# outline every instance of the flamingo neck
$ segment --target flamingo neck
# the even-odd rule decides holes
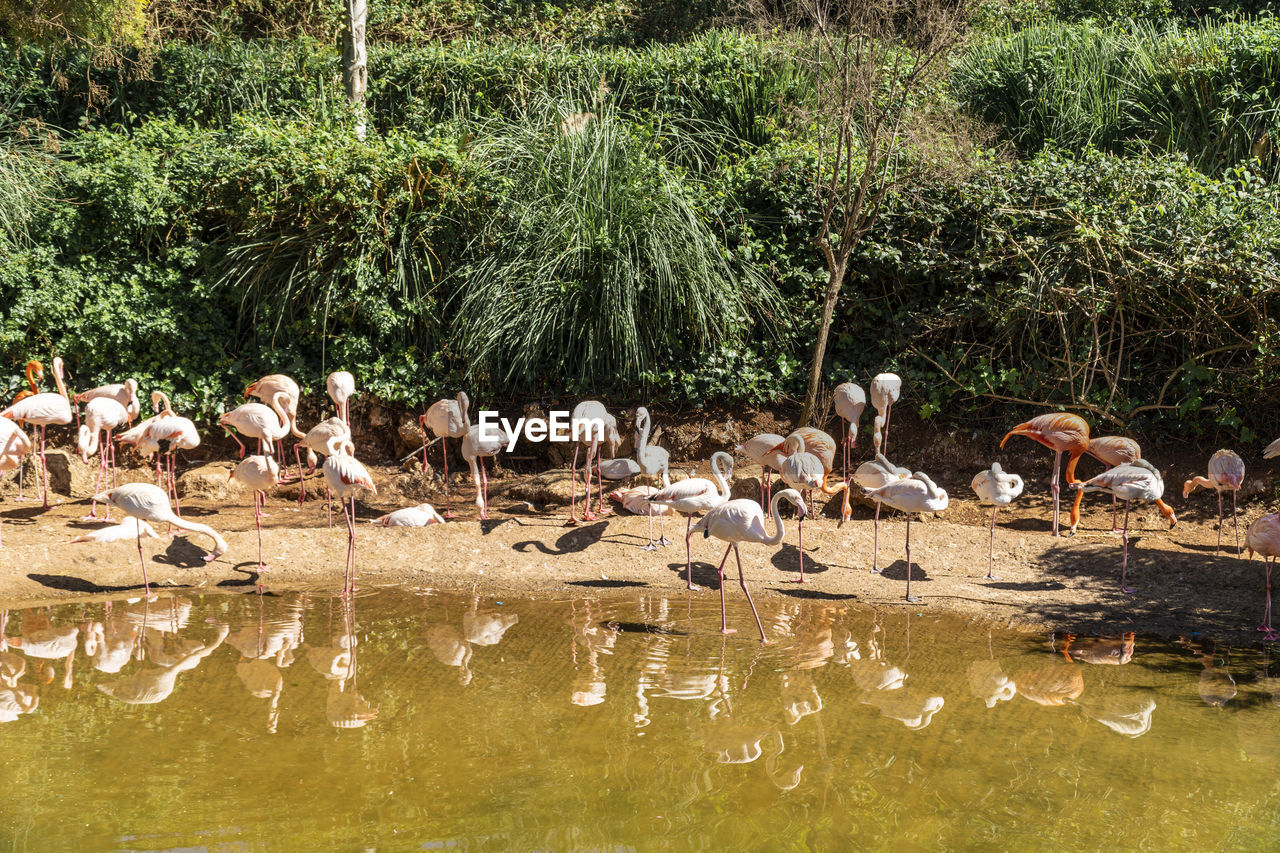
[[[783,492],[777,492],[773,497],[770,503],[770,512],[775,528],[774,534],[767,536],[762,540],[762,544],[771,546],[779,544],[785,538],[785,528],[780,508],[780,504],[784,497]]]
[[[464,392],[459,392],[457,399],[459,409],[465,430],[469,430],[470,426],[469,417],[469,399]]]
[[[59,395],[69,400],[69,396],[64,382],[63,373],[63,363],[60,357],[56,357],[53,362],[53,369],[56,386],[58,390]]]
[[[721,469],[719,463],[719,452],[712,457],[711,464],[712,472],[719,486],[722,498],[727,502],[731,496],[731,488],[726,475]],[[731,475],[732,469],[732,460],[730,464],[729,472]]]
[[[643,458],[648,446],[648,441],[650,434],[650,421],[647,409],[641,416],[640,421],[642,425],[641,428],[639,446],[637,452],[637,459]]]

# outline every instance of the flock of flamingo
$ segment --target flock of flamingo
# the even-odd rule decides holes
[[[714,481],[694,476],[671,482],[668,451],[651,442],[651,416],[644,406],[634,414],[636,458],[616,458],[622,444],[617,420],[600,401],[586,400],[574,408],[570,422],[601,422],[606,428],[574,443],[570,525],[578,524],[577,475],[579,450],[586,447],[584,521],[606,515],[603,481],[645,476],[662,483],[617,490],[609,495],[627,509],[650,518],[648,550],[671,543],[661,534],[654,540],[651,519],[673,514],[686,515],[686,586],[692,590],[692,540],[697,532],[728,544],[718,568],[723,632],[728,633],[723,575],[730,551],[735,555],[739,584],[752,610],[762,642],[766,637],[744,577],[738,546],[746,542],[776,546],[786,537],[780,503],[793,504],[797,517],[800,570],[795,582],[805,584],[803,536],[814,488],[829,496],[841,494],[840,526],[850,519],[849,489],[856,484],[876,505],[871,573],[878,573],[878,522],[882,505],[906,513],[906,601],[919,601],[911,593],[911,518],[915,513],[938,513],[948,508],[948,494],[925,473],[894,465],[887,457],[889,422],[903,385],[898,375],[882,372],[869,383],[870,401],[875,410],[872,459],[849,469],[868,393],[849,381],[835,388],[834,407],[841,421],[841,471],[836,473],[837,441],[814,427],[801,427],[789,435],[759,434],[734,449],[762,468],[760,500],[730,498],[734,456],[719,451],[709,460]],[[131,425],[141,411],[134,379],[69,395],[60,357],[51,361],[57,392],[41,392],[42,364],[30,361],[26,373],[29,386],[0,415],[0,475],[19,471],[19,499],[26,499],[21,482],[22,460],[37,447],[22,425],[38,427],[42,500],[48,508],[46,428],[78,422],[77,446],[84,463],[97,454],[98,468],[89,517],[97,519],[97,504],[125,513],[125,523],[95,531],[73,541],[136,539],[145,590],[150,591],[141,538],[157,535],[150,525],[160,523],[209,537],[215,545],[206,562],[225,554],[229,546],[214,528],[182,518],[178,498],[175,453],[197,447],[201,439],[193,421],[175,414],[163,392],[151,393],[153,416]],[[332,495],[339,497],[348,531],[344,594],[353,592],[356,498],[362,490],[377,494],[372,477],[356,456],[351,432],[349,399],[356,393],[354,376],[341,370],[330,374],[325,385],[337,411],[305,433],[298,426],[299,385],[283,374],[268,375],[247,386],[244,398],[257,397],[222,416],[219,423],[238,444],[241,460],[230,475],[254,491],[259,570],[263,570],[261,524],[268,489],[285,484],[284,439],[295,437],[294,462],[305,501],[302,450],[306,450],[308,473],[314,473],[321,454],[332,527]],[[1122,534],[1121,590],[1126,593],[1130,504],[1153,502],[1173,526],[1178,518],[1163,500],[1164,480],[1133,439],[1120,436],[1091,437],[1088,423],[1076,414],[1054,413],[1036,417],[1009,430],[999,447],[1016,435],[1024,435],[1056,452],[1050,481],[1053,500],[1052,536],[1059,536],[1061,456],[1067,453],[1066,482],[1076,493],[1070,511],[1068,536],[1076,532],[1084,492],[1101,491],[1113,495],[1113,531]],[[470,422],[468,396],[460,392],[456,399],[437,400],[421,417],[423,471],[427,471],[428,432],[442,443],[446,510],[443,516],[428,504],[397,510],[374,521],[384,526],[424,526],[453,518],[446,440],[455,438],[470,469],[480,519],[488,519],[486,456],[495,456],[509,444],[501,427],[495,439]],[[1242,552],[1235,498],[1244,481],[1244,461],[1232,450],[1218,450],[1208,462],[1208,477],[1196,477],[1184,483],[1183,498],[1200,486],[1217,491],[1219,512],[1218,550],[1223,519],[1222,491],[1232,492],[1237,554]],[[974,477],[971,484],[981,503],[992,506],[987,579],[993,580],[995,515],[1023,492],[1023,480],[996,463]],[[1271,573],[1280,550],[1280,514],[1265,514],[1247,528],[1243,548],[1265,558],[1266,600],[1261,630],[1268,641],[1280,638],[1271,626]],[[157,483],[115,484],[115,431],[123,429],[116,441],[155,461]],[[1083,482],[1075,478],[1076,463],[1087,453],[1109,467],[1104,473]],[[1264,459],[1280,455],[1279,439],[1264,449]],[[240,436],[258,440],[257,453],[250,455]],[[1124,523],[1118,529],[1116,500],[1124,500]],[[787,487],[774,493],[771,481],[775,471]],[[596,479],[596,510],[592,512],[592,470]],[[766,507],[775,531],[766,529]]]

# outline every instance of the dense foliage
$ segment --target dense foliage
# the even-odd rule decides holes
[[[128,372],[207,418],[224,409],[247,377],[282,369],[314,388],[328,369],[351,368],[373,397],[412,408],[464,384],[492,397],[594,392],[619,399],[644,394],[670,405],[788,400],[800,390],[826,276],[812,241],[818,149],[808,131],[806,74],[762,37],[709,27],[724,8],[712,3],[663,31],[628,3],[561,2],[537,5],[446,2],[373,4],[369,103],[372,134],[357,140],[341,98],[328,3],[174,3],[154,7],[171,35],[133,67],[96,63],[91,52],[23,44],[0,52],[0,341],[11,393],[26,358],[63,354],[81,387]],[[1190,22],[1194,13],[1162,3],[1130,3],[1135,21],[1096,22],[1086,3],[988,3],[942,98],[957,97],[1013,147],[978,151],[976,168],[903,186],[857,251],[836,315],[827,373],[834,382],[896,368],[922,414],[972,422],[996,404],[1067,405],[1108,427],[1252,435],[1280,429],[1276,292],[1280,281],[1280,194],[1275,187],[1280,121],[1275,19]]]

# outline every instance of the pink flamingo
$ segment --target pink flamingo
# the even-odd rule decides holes
[[[828,487],[827,478],[834,460],[834,442],[826,434],[816,430],[803,428],[790,434],[784,444],[788,454],[780,471],[780,476],[789,487],[799,490],[808,498],[815,487],[825,494],[832,495],[838,492],[845,492],[842,510],[842,522],[849,515],[847,490],[849,485],[841,480],[833,489]],[[804,575],[803,530],[803,516],[798,522],[800,576],[791,582],[806,583]],[[830,451],[830,462],[808,450],[815,433],[819,435],[817,446],[819,452]],[[828,449],[820,438],[824,438],[831,444]]]
[[[274,443],[289,435],[290,429],[286,413],[283,417],[278,414],[281,395],[277,394],[272,400],[277,404],[271,407],[258,403],[246,403],[223,415],[218,422],[224,427],[239,446],[239,455],[242,459],[246,452],[245,446],[235,433],[239,432],[259,440],[259,452],[274,455]]]
[[[1246,531],[1245,544],[1251,561],[1255,552],[1263,558],[1266,577],[1266,594],[1263,621],[1258,630],[1264,632],[1266,641],[1273,641],[1280,638],[1272,628],[1271,607],[1271,577],[1277,556],[1280,556],[1280,514],[1265,514],[1253,522]]]
[[[341,418],[350,427],[349,406],[349,399],[356,394],[354,376],[348,371],[336,371],[328,375],[326,382],[326,388],[329,396],[335,405],[337,417]]]
[[[632,514],[649,516],[649,541],[643,549],[647,551],[656,550],[657,545],[667,545],[671,543],[665,538],[661,520],[666,516],[676,514],[669,506],[651,503],[650,498],[660,490],[652,486],[646,485],[627,489],[615,490],[609,494],[610,499],[620,504]],[[660,520],[660,538],[655,541],[652,535],[653,519],[656,515]]]
[[[706,512],[730,500],[730,480],[734,465],[733,459],[728,453],[718,452],[712,455],[710,464],[716,483],[703,478],[690,477],[672,484],[650,495],[648,499],[650,504],[663,507],[688,515],[685,541],[686,541],[687,569],[686,573],[687,589],[699,589],[692,583],[691,554],[692,516],[699,512]],[[722,470],[720,466],[722,461],[726,467]]]
[[[130,378],[121,383],[116,383],[100,386],[74,395],[73,402],[77,404],[82,403],[87,403],[95,399],[110,399],[121,405],[127,411],[127,422],[131,423],[141,410],[137,394],[138,382],[134,379]]]
[[[778,449],[785,441],[785,436],[763,432],[735,447],[735,452],[743,454],[754,463],[761,466],[761,508],[765,507],[771,495],[771,481],[772,472],[780,469],[786,457],[785,453]]]
[[[115,485],[115,462],[111,435],[114,430],[129,421],[129,415],[125,406],[110,397],[91,397],[86,405],[84,421],[79,428],[77,445],[83,462],[88,465],[89,456],[97,452],[100,459],[93,492],[97,493],[102,485],[109,465],[111,469],[111,484]],[[83,520],[98,519],[95,501],[91,505],[91,513]],[[110,509],[108,505],[105,519],[110,520]],[[99,439],[105,433],[105,442]]]
[[[846,382],[837,386],[834,392],[834,406],[837,413],[848,425],[847,429],[842,431],[841,445],[843,453],[842,479],[849,483],[849,461],[858,433],[858,423],[867,403],[867,397],[862,388],[851,382]]]
[[[332,438],[328,447],[328,457],[323,464],[323,472],[328,488],[339,497],[347,522],[349,537],[344,590],[344,596],[351,596],[354,588],[355,509],[355,497],[361,489],[367,490],[376,496],[377,490],[367,469],[353,456],[345,453],[347,445],[341,439]]]
[[[762,624],[745,582],[738,545],[747,542],[775,546],[783,540],[785,532],[780,510],[780,501],[787,500],[794,505],[801,520],[806,516],[807,508],[799,492],[788,487],[772,497],[769,507],[776,531],[771,535],[766,532],[764,511],[755,501],[748,499],[731,500],[707,511],[706,515],[693,527],[691,532],[703,531],[704,537],[712,536],[729,543],[718,569],[722,617],[722,634],[735,633],[727,625],[724,592],[724,569],[730,549],[734,552],[738,567],[739,583],[752,609],[762,642],[768,642]]]
[[[479,425],[470,427],[461,445],[461,456],[468,463],[476,493],[475,503],[479,511],[479,518],[484,520],[489,518],[487,510],[487,475],[484,465],[483,458],[487,456],[495,456],[509,444],[509,437],[505,429],[499,426],[494,428],[495,438],[482,439]]]
[[[7,476],[10,472],[21,467],[24,457],[31,452],[33,446],[31,440],[19,426],[12,420],[0,418],[0,476]]]
[[[46,433],[48,425],[64,425],[72,423],[73,415],[69,397],[64,383],[63,364],[61,357],[54,357],[52,365],[57,389],[57,393],[43,393],[32,395],[0,412],[0,417],[27,422],[40,426],[40,454],[43,479],[43,506],[49,508],[46,450]]]
[[[1102,462],[1110,468],[1142,458],[1142,452],[1139,443],[1131,438],[1120,436],[1103,436],[1090,439],[1087,453]],[[1155,503],[1163,515],[1171,520],[1175,518],[1174,511],[1161,499]],[[1113,533],[1120,532],[1117,517],[1117,500],[1113,494]],[[1079,493],[1073,511],[1077,518],[1079,503],[1083,493]]]
[[[892,405],[900,398],[902,379],[894,373],[881,373],[874,377],[870,385],[871,403],[878,413],[873,423],[874,430],[873,435],[874,450],[878,453],[883,452],[887,454],[887,437]]]
[[[911,595],[910,586],[912,578],[910,548],[911,513],[940,512],[946,509],[949,504],[949,499],[946,491],[940,488],[923,472],[916,472],[906,479],[896,480],[876,490],[868,490],[867,494],[878,503],[882,502],[907,514],[906,543],[907,578],[905,600],[915,604],[919,599]]]
[[[333,417],[322,421],[306,433],[302,441],[295,445],[295,459],[298,469],[300,488],[299,503],[304,503],[306,495],[305,486],[305,479],[302,473],[300,452],[302,447],[307,447],[308,474],[314,473],[318,462],[317,454],[325,454],[331,439],[340,439],[345,446],[349,446],[348,455],[354,455],[354,447],[349,427],[340,417]],[[329,526],[332,527],[331,492],[326,488],[329,518]]]
[[[877,452],[875,458],[861,464],[855,471],[851,481],[866,491],[879,489],[893,482],[908,479],[911,475],[910,469],[893,465],[882,453]],[[877,501],[873,524],[873,559],[870,573],[880,573],[878,566],[878,522],[882,504]]]
[[[1127,530],[1130,501],[1154,502],[1160,499],[1164,490],[1164,483],[1160,472],[1146,460],[1140,459],[1115,467],[1087,481],[1080,483],[1070,483],[1070,487],[1081,491],[1107,491],[1125,501],[1126,507],[1124,526],[1122,532],[1123,551],[1121,589],[1125,594],[1136,591],[1126,585],[1128,542]]]
[[[1184,501],[1198,487],[1212,488],[1217,492],[1219,513],[1217,553],[1221,552],[1221,532],[1223,524],[1222,490],[1231,490],[1233,502],[1233,516],[1238,556],[1242,553],[1240,546],[1236,494],[1242,486],[1245,469],[1243,461],[1239,455],[1228,449],[1221,449],[1213,454],[1208,463],[1208,478],[1197,476],[1184,482],[1183,489]]]
[[[262,561],[262,548],[261,519],[265,514],[266,491],[280,484],[279,475],[279,468],[274,458],[261,455],[250,455],[243,460],[230,472],[229,479],[238,480],[254,492],[255,511],[254,516],[257,529],[258,545],[258,571],[266,571],[268,567]]]
[[[300,440],[306,435],[297,426],[297,408],[300,397],[300,389],[296,382],[289,376],[282,374],[272,374],[263,377],[246,387],[244,398],[255,396],[273,409],[279,418],[287,427],[286,435],[290,434]],[[283,442],[279,449],[279,462],[284,466]]]
[[[1053,499],[1053,511],[1051,535],[1056,538],[1059,534],[1060,496],[1059,475],[1062,453],[1069,453],[1065,474],[1068,485],[1074,488],[1076,483],[1075,470],[1080,457],[1088,451],[1090,444],[1090,429],[1088,423],[1077,415],[1066,413],[1056,413],[1038,416],[1016,426],[1005,435],[1000,444],[1002,450],[1009,438],[1015,435],[1024,435],[1056,452],[1051,479],[1051,491]],[[1079,519],[1079,505],[1084,492],[1080,492],[1072,506],[1070,518],[1070,535],[1074,535]]]
[[[999,580],[993,573],[994,537],[994,527],[996,516],[1000,507],[1008,505],[1022,493],[1024,486],[1022,478],[1015,474],[1006,474],[998,463],[992,463],[989,469],[981,472],[975,476],[971,482],[971,487],[978,496],[981,504],[993,505],[993,509],[990,526],[988,571],[984,579]]]
[[[106,502],[120,510],[126,515],[141,522],[165,523],[174,527],[209,536],[215,544],[215,550],[204,558],[205,562],[209,562],[225,554],[228,549],[227,542],[209,526],[186,520],[174,514],[163,488],[146,483],[128,483],[94,496],[94,500]],[[141,543],[142,526],[140,524],[136,536],[145,592],[149,595],[149,583]]]
[[[597,517],[591,510],[591,496],[590,481],[593,457],[597,473],[599,515],[605,515],[611,512],[604,507],[604,495],[599,465],[601,449],[606,442],[609,446],[611,458],[615,456],[621,445],[621,437],[618,431],[616,418],[609,413],[602,402],[589,400],[578,403],[571,415],[571,438],[574,443],[574,455],[571,467],[571,516],[566,526],[572,526],[578,523],[576,515],[576,465],[580,447],[585,444],[588,448],[586,460],[586,503],[583,519],[590,522]],[[600,430],[591,428],[596,424],[602,424],[604,435],[600,436]]]
[[[443,516],[448,520],[454,517],[451,507],[451,490],[448,469],[447,438],[463,439],[467,436],[469,429],[469,399],[465,392],[459,392],[456,400],[442,399],[435,402],[419,420],[423,433],[423,473],[427,471],[427,439],[426,434],[428,429],[441,441],[444,470],[444,482],[446,497],[446,511]]]
[[[370,523],[384,527],[425,527],[433,524],[444,523],[444,519],[428,502],[415,506],[397,510],[379,517]]]

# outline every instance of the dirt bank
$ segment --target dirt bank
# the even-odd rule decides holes
[[[1091,495],[1077,537],[1049,538],[1048,455],[1027,445],[1028,494],[999,516],[995,540],[997,581],[985,581],[990,510],[978,505],[967,488],[973,462],[952,456],[944,480],[953,502],[942,518],[912,524],[913,592],[922,597],[917,609],[943,609],[1004,625],[1112,632],[1200,633],[1232,642],[1255,642],[1262,605],[1262,563],[1236,558],[1229,515],[1223,554],[1215,554],[1216,527],[1214,495],[1201,492],[1184,502],[1175,484],[1166,491],[1183,520],[1173,530],[1148,506],[1131,515],[1130,581],[1137,594],[1123,595],[1118,588],[1120,537],[1111,532],[1110,500]],[[380,494],[360,504],[357,555],[358,584],[467,589],[526,597],[684,595],[683,521],[665,524],[672,546],[645,552],[647,521],[622,512],[572,528],[564,527],[568,509],[559,503],[568,484],[563,474],[503,474],[491,479],[491,520],[477,521],[470,485],[455,480],[456,521],[423,529],[382,529],[367,522],[381,513],[425,499],[439,506],[438,481],[389,466],[375,469]],[[339,586],[347,548],[345,527],[327,528],[324,499],[315,500],[316,478],[308,501],[299,507],[295,485],[270,498],[263,534],[267,573],[257,574],[252,500],[248,492],[184,501],[184,514],[223,531],[232,549],[214,563],[203,562],[208,540],[187,535],[144,542],[152,584],[191,588],[270,589]],[[133,593],[142,585],[134,543],[70,545],[69,539],[101,524],[83,520],[89,501],[59,497],[62,502],[45,512],[38,504],[18,503],[7,484],[1,511],[0,600],[27,603],[105,593]],[[880,527],[880,576],[868,573],[874,540],[870,506],[858,503],[853,521],[838,529],[832,505],[805,525],[806,585],[788,583],[799,569],[794,520],[788,520],[785,544],[781,548],[745,547],[744,566],[753,595],[845,600],[879,606],[905,606],[904,517],[888,515]],[[692,595],[717,596],[715,566],[723,552],[715,540],[694,540],[694,581],[705,588]],[[759,494],[753,470],[735,473],[735,494]],[[209,488],[218,488],[231,464],[223,461],[200,473]],[[1241,531],[1267,507],[1257,498],[1241,507]],[[146,479],[147,469],[133,469],[123,478]],[[83,483],[87,472],[73,469],[72,484]],[[742,595],[735,582],[728,594]]]

